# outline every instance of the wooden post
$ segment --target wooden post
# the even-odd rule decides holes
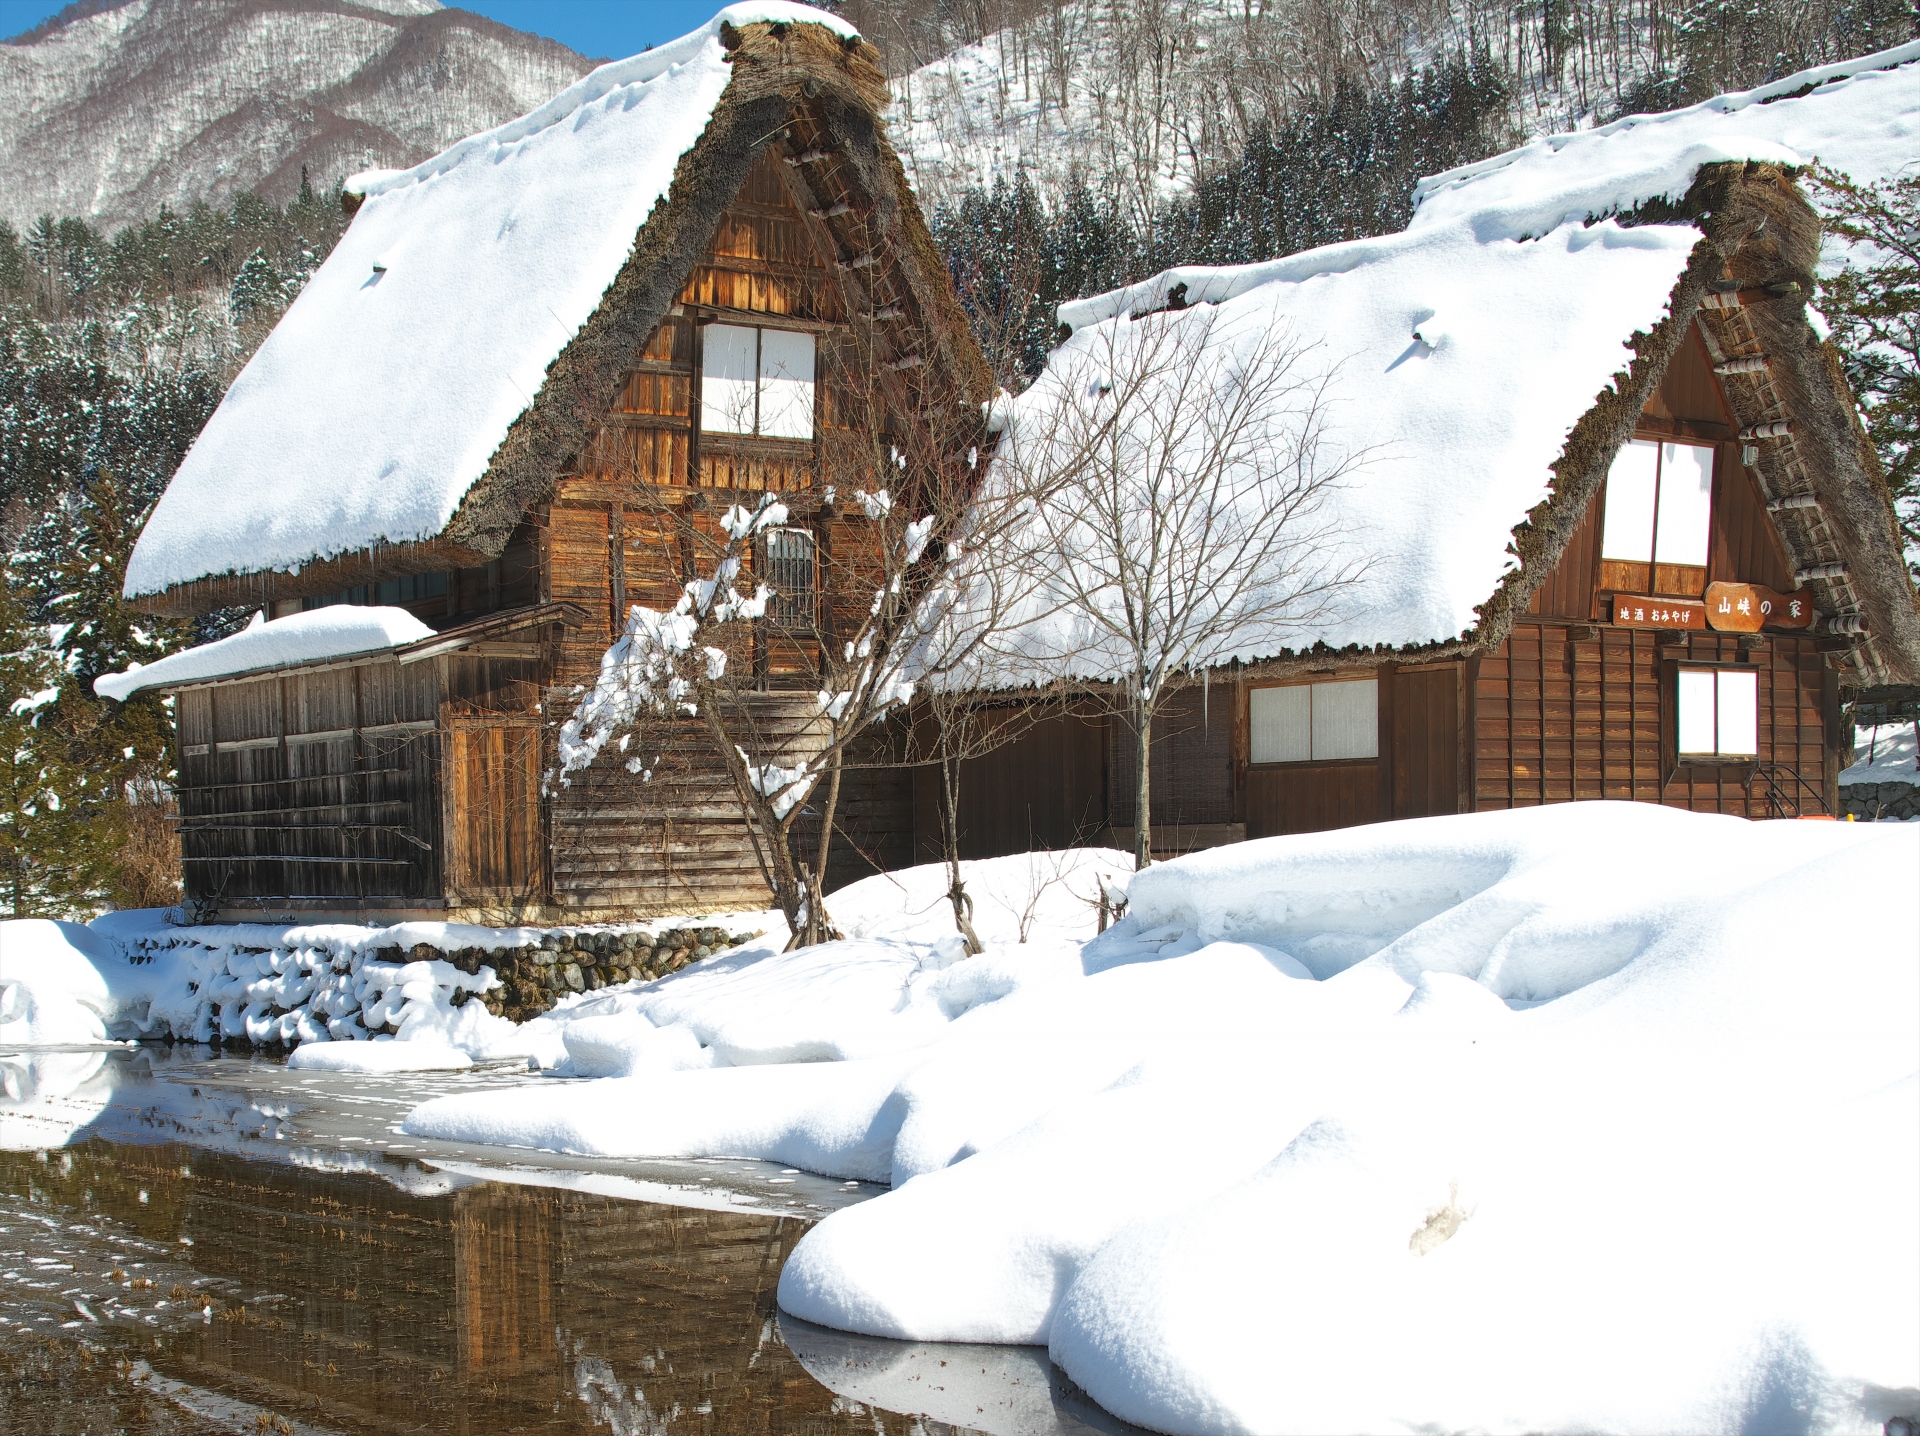
[[[1379,665],[1375,672],[1377,688],[1377,762],[1378,782],[1377,795],[1378,815],[1381,820],[1392,820],[1396,815],[1395,793],[1397,780],[1394,752],[1394,712],[1397,665],[1390,662]]]

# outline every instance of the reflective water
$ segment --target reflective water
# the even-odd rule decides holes
[[[513,1070],[442,1077],[311,1080],[273,1064],[145,1052],[1,1056],[0,1241],[0,1432],[349,1432],[876,1433],[1120,1431],[1120,1427],[1066,1389],[1039,1351],[877,1342],[781,1320],[773,1303],[779,1269],[812,1218],[875,1192],[750,1162],[590,1163],[414,1142],[396,1131],[399,1113],[426,1094],[531,1079]]]

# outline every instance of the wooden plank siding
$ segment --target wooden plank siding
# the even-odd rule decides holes
[[[1674,750],[1673,689],[1676,664],[1749,663],[1760,677],[1759,762],[1779,765],[1819,789],[1824,779],[1823,657],[1814,639],[1770,634],[1761,648],[1742,651],[1735,635],[1692,634],[1684,644],[1662,645],[1656,632],[1603,627],[1570,642],[1576,626],[1524,622],[1496,654],[1480,660],[1474,692],[1476,810],[1602,798],[1654,802],[1700,811],[1769,817],[1763,786],[1749,793],[1749,764],[1680,762]],[[1810,794],[1802,792],[1803,805],[1819,811]]]
[[[392,660],[185,689],[176,703],[180,726],[180,826],[187,898],[202,902],[321,898],[351,901],[437,900],[441,885],[436,676],[427,664],[408,671]]]

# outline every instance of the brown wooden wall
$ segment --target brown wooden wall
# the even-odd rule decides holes
[[[1495,655],[1478,660],[1473,690],[1475,807],[1480,810],[1589,799],[1623,799],[1754,817],[1771,816],[1764,782],[1748,787],[1749,765],[1680,763],[1674,750],[1674,663],[1750,663],[1760,676],[1760,762],[1777,765],[1811,787],[1780,779],[1798,792],[1799,810],[1817,813],[1828,782],[1825,742],[1830,676],[1815,639],[1767,634],[1762,647],[1742,653],[1736,635],[1692,634],[1682,643],[1664,647],[1654,631],[1523,622]]]
[[[723,640],[759,737],[755,755],[788,764],[808,755],[822,644],[853,628],[871,598],[875,530],[859,509],[833,508],[825,488],[845,494],[872,484],[872,435],[886,427],[860,407],[874,387],[854,349],[830,242],[802,205],[801,177],[770,147],[720,221],[708,251],[620,387],[596,439],[535,516],[541,599],[576,603],[590,618],[565,634],[552,675],[547,761],[554,764],[551,731],[572,712],[576,685],[591,684],[631,605],[670,610],[689,578],[709,575],[727,540],[718,520],[729,506],[771,489],[789,506],[790,525],[812,533],[819,598],[793,621],[741,624]],[[703,723],[653,723],[635,730],[625,751],[608,753],[551,794],[547,812],[552,900],[561,909],[583,912],[762,905],[768,895],[730,783]],[[711,321],[751,324],[759,319],[818,338],[814,441],[704,434],[697,423],[704,328]],[[913,799],[910,773],[876,764],[892,738],[877,736],[851,759],[843,778],[829,873],[830,887],[911,861]],[[880,304],[888,279],[870,277]],[[626,766],[642,756],[644,779]]]
[[[200,902],[317,897],[350,902],[440,897],[441,814],[437,781],[439,679],[432,661],[408,667],[389,661],[193,688],[178,694],[179,800],[186,897]]]
[[[987,724],[1019,733],[1010,741],[960,765],[960,856],[969,860],[1042,849],[1055,850],[1097,842],[1111,823],[1107,793],[1109,718],[1098,710],[1072,711],[1048,704],[1036,714],[1011,704],[987,717]],[[937,862],[942,855],[938,769],[927,765],[912,770],[913,862]]]
[[[1576,528],[1561,559],[1534,594],[1526,613],[1533,617],[1605,622],[1611,618],[1609,599],[1615,590],[1697,597],[1713,581],[1756,583],[1784,592],[1794,589],[1793,569],[1752,474],[1741,463],[1734,421],[1697,330],[1690,330],[1643,415],[1635,436],[1644,439],[1672,438],[1712,442],[1716,452],[1708,569],[1704,572],[1664,565],[1660,573],[1647,572],[1647,565],[1602,565],[1600,535],[1606,497],[1604,485]]]

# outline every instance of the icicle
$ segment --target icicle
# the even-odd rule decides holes
[[[1210,692],[1210,668],[1203,667],[1202,674],[1203,706],[1203,732],[1210,731],[1209,696]]]

